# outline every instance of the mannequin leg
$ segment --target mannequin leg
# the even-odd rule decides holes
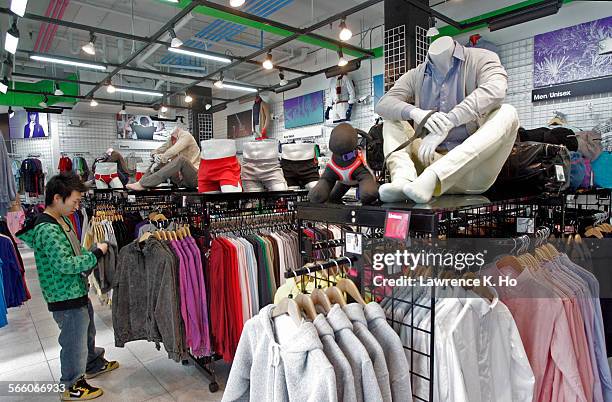
[[[224,193],[229,193],[242,192],[243,190],[241,185],[239,183],[237,186],[231,185],[221,185],[221,192]]]
[[[152,174],[143,176],[140,181],[140,186],[147,188],[155,187],[164,182],[169,178],[176,177],[179,171],[184,174],[187,170],[187,165],[191,164],[183,157],[179,156],[168,163]],[[193,184],[197,184],[197,173],[191,180],[196,182]],[[190,169],[194,170],[192,165]]]
[[[285,182],[276,182],[272,184],[268,182],[263,184],[265,185],[265,186],[268,191],[285,191],[289,188]]]
[[[327,180],[322,179],[317,182],[317,184],[309,191],[308,196],[310,202],[317,203],[322,203],[326,202],[329,198],[331,192],[335,182],[331,182]]]
[[[265,189],[262,183],[258,181],[248,180],[242,180],[242,185],[245,193],[246,192],[258,192],[265,191]]]
[[[408,149],[405,149],[389,154],[395,149],[414,135],[414,129],[406,121],[385,121],[383,126],[384,152],[385,156],[389,155],[387,161],[387,165],[391,178],[391,182],[381,186],[379,192],[381,201],[386,202],[395,202],[407,200],[407,198],[403,191],[404,186],[409,182],[415,180],[417,176],[417,172]]]
[[[378,185],[372,176],[366,179],[359,182],[359,197],[362,204],[366,205],[374,203],[378,198]]]
[[[110,183],[110,187],[115,189],[124,188],[124,186],[120,179],[117,177],[115,178],[113,178]]]
[[[109,187],[104,181],[100,180],[95,180],[96,188],[99,189],[108,189]]]
[[[427,202],[434,194],[439,195],[447,193],[462,194],[481,194],[492,186],[509,155],[515,142],[519,124],[518,115],[513,106],[504,104],[498,109],[490,114],[484,124],[461,144],[436,161],[426,169],[416,181],[404,187],[406,195],[418,202]]]
[[[305,184],[305,188],[308,190],[310,190],[316,186],[317,182],[318,181],[313,181]]]

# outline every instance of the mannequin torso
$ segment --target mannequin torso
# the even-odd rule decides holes
[[[231,139],[211,139],[207,140],[201,141],[201,158],[206,160],[226,158],[236,155],[236,149],[235,140]]]
[[[293,144],[284,144],[282,147],[282,158],[286,160],[300,161],[304,160],[315,159],[315,149],[314,144],[310,143],[295,143]]]
[[[264,140],[262,141],[253,141],[249,142],[244,145],[243,154],[244,158],[254,160],[261,160],[278,159],[278,142],[275,140]]]

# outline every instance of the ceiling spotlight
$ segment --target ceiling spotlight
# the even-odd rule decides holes
[[[107,92],[112,94],[116,92],[116,88],[114,86],[110,81],[107,85]]]
[[[339,49],[338,52],[338,58],[339,56],[338,64],[336,64],[340,67],[343,67],[347,65],[348,64],[348,60],[344,57],[342,50],[343,49]]]
[[[168,108],[164,105],[162,105],[160,111],[162,112],[160,113],[164,113],[168,112]]]
[[[280,78],[279,84],[280,86],[284,86],[288,84],[288,82],[285,78],[285,76],[283,72],[279,72],[279,80]]]
[[[126,107],[124,102],[122,105],[122,108],[120,112],[118,113],[121,115],[125,115],[126,113]]]
[[[345,20],[343,19],[340,24],[339,26],[340,30],[339,36],[340,40],[345,41],[347,41],[351,39],[353,35],[352,31],[350,30],[346,24]]]
[[[212,106],[210,103],[206,103],[205,106],[205,110],[206,110],[208,111]]]
[[[90,55],[94,55],[96,54],[95,45],[96,37],[94,33],[90,31],[90,39],[88,43],[83,46],[82,45],[82,50],[86,53]]]
[[[94,99],[92,97],[90,104],[91,107],[95,107],[98,106],[98,102]]]
[[[60,88],[59,84],[56,81],[55,85],[55,89],[54,94],[56,96],[63,96],[64,94],[64,93]]]
[[[430,16],[429,21],[429,28],[426,33],[426,37],[430,38],[439,35],[439,31],[438,30],[435,26],[436,24],[436,19],[432,16]]]
[[[7,77],[5,76],[0,82],[0,93],[5,94],[7,93],[9,86],[9,82]]]
[[[263,68],[269,70],[273,69],[274,66],[272,60],[272,55],[270,50],[267,54],[265,59],[262,64]]]
[[[8,111],[8,113],[9,119],[13,118],[15,113],[14,112],[11,106],[9,106]]]
[[[11,12],[12,12],[20,17],[23,17],[25,13],[27,5],[28,0],[12,0],[10,8]]]
[[[223,83],[224,77],[222,72],[218,80],[214,82],[214,86],[220,89],[222,89],[224,87]]]
[[[46,108],[48,107],[47,102],[48,102],[48,98],[47,95],[44,95],[44,97],[43,101],[39,102],[38,105],[42,108]]]
[[[17,22],[15,18],[10,29],[7,30],[5,38],[5,42],[4,46],[6,51],[14,55],[16,52],[19,41],[19,32],[17,28]]]
[[[236,7],[234,8],[241,7],[245,2],[245,0],[230,0],[229,4],[230,4],[231,7]]]
[[[185,103],[191,103],[193,100],[192,96],[186,93],[185,92],[185,97],[184,99]]]
[[[172,39],[171,42],[171,47],[173,48],[177,48],[182,46],[183,45],[183,41],[177,37],[175,32],[174,28],[170,28],[169,31],[169,33]]]

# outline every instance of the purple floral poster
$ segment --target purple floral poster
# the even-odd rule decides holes
[[[612,54],[600,55],[600,44],[612,36],[612,16],[534,36],[534,56],[533,87],[537,88],[588,79],[603,77],[612,75]]]

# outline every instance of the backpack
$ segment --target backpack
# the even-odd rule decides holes
[[[383,134],[383,123],[377,120],[377,123],[369,129],[368,133],[361,130],[357,130],[361,138],[359,145],[365,152],[367,164],[374,171],[382,171],[384,168],[384,162],[385,160],[383,148],[384,141]]]

